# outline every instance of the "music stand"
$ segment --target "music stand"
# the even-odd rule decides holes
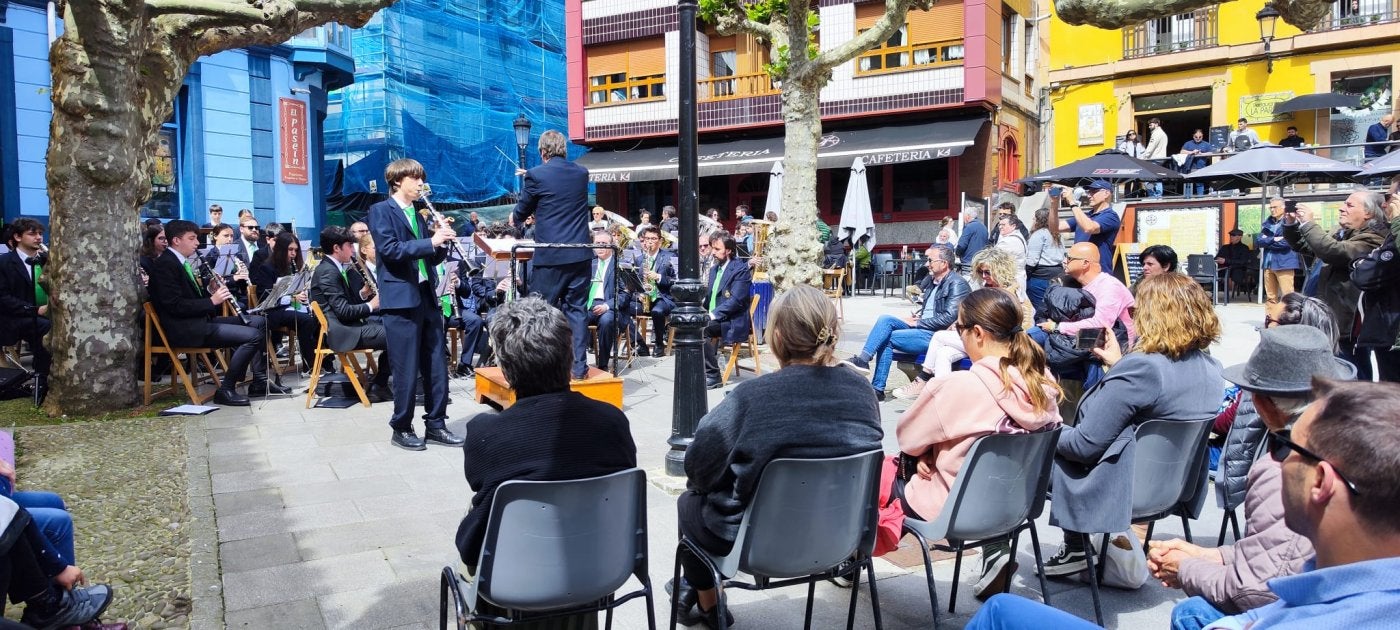
[[[300,274],[293,274],[276,279],[277,281],[264,299],[258,306],[248,310],[249,313],[256,314],[262,313],[272,308],[279,306],[282,298],[290,296],[300,291],[292,291],[294,283]]]

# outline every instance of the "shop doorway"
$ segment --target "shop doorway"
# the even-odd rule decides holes
[[[1191,139],[1195,130],[1200,129],[1208,140],[1211,117],[1211,108],[1207,106],[1194,108],[1160,111],[1142,112],[1135,115],[1135,126],[1145,145],[1149,138],[1148,122],[1155,117],[1161,121],[1162,129],[1167,133],[1167,155],[1172,156],[1180,153],[1185,142]],[[1164,187],[1164,194],[1171,195],[1181,194],[1180,184],[1168,182]]]

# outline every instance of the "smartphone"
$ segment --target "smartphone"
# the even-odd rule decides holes
[[[1088,328],[1078,331],[1076,338],[1075,349],[1080,350],[1089,351],[1095,348],[1099,348],[1104,347],[1106,341],[1104,337],[1105,329],[1101,328]]]
[[[1296,214],[1297,210],[1297,200],[1285,200],[1285,214],[1289,214],[1291,215]]]
[[[1062,194],[1063,188],[1058,186],[1054,186],[1049,189],[1048,193],[1049,197],[1058,199]]]

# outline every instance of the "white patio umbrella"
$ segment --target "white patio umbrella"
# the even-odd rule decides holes
[[[875,246],[875,228],[869,194],[865,167],[862,158],[856,157],[853,163],[839,222],[839,233],[841,239],[850,241],[853,248],[858,245],[862,237],[868,237],[866,245],[868,250]]]
[[[766,201],[764,217],[757,218],[766,218],[767,214],[771,212],[776,216],[780,215],[781,211],[781,202],[784,172],[781,160],[776,159],[770,172],[770,184]]]

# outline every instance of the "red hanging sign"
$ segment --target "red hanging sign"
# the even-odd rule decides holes
[[[305,102],[296,99],[279,98],[279,107],[281,162],[281,179],[283,183],[294,184],[309,184],[309,169],[307,145],[307,107]]]

